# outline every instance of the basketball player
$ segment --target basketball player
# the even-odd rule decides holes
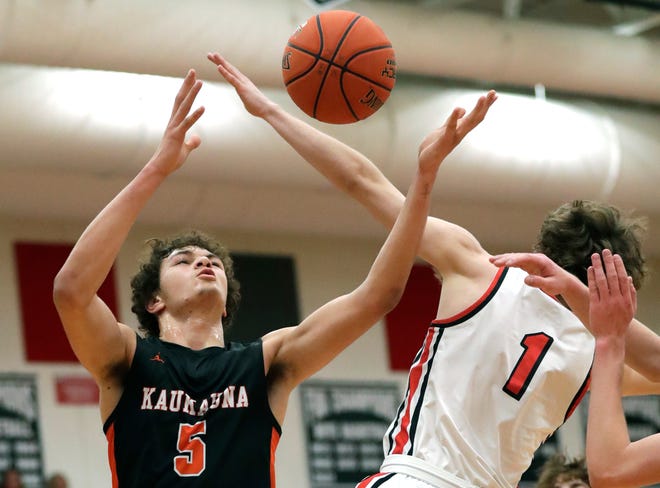
[[[602,258],[596,253],[591,256],[592,265],[581,271],[587,274],[589,287],[586,297],[588,303],[589,327],[596,339],[595,357],[592,370],[587,435],[587,456],[590,478],[592,486],[625,488],[660,483],[660,463],[656,454],[660,440],[660,435],[653,435],[631,443],[621,402],[621,395],[645,395],[658,394],[658,383],[625,366],[624,361],[638,364],[641,370],[651,378],[657,378],[656,364],[660,359],[660,336],[644,329],[633,316],[636,308],[635,276],[628,277],[621,256],[615,255],[608,249],[603,249]],[[573,296],[572,302],[576,308],[582,308],[585,296],[584,286],[547,256],[537,253],[513,253],[492,257],[491,262],[501,266],[518,266],[531,274],[526,278],[527,284],[564,297]],[[640,360],[640,351],[648,355],[646,362]]]
[[[107,275],[139,213],[166,178],[184,164],[191,152],[200,145],[200,137],[185,135],[202,115],[205,108],[191,109],[202,84],[191,69],[178,92],[167,128],[156,152],[131,182],[100,212],[82,234],[54,281],[54,300],[72,348],[99,385],[101,414],[107,439],[113,487],[221,486],[225,488],[263,488],[275,486],[273,471],[274,456],[291,389],[324,366],[397,304],[412,266],[427,217],[431,191],[444,150],[433,133],[420,144],[418,167],[399,216],[364,281],[354,290],[322,306],[296,326],[279,329],[250,344],[224,343],[223,328],[237,307],[237,287],[227,252],[218,244],[197,231],[169,240],[153,240],[152,254],[132,281],[133,307],[148,338],[142,338],[130,327],[119,322],[96,293]],[[462,113],[456,110],[447,121],[448,131],[454,130]]]
[[[430,263],[442,278],[442,291],[436,316],[410,369],[407,392],[396,416],[384,436],[385,458],[380,472],[358,483],[360,488],[391,487],[515,487],[529,465],[538,446],[570,417],[587,389],[595,341],[578,318],[559,302],[541,291],[525,285],[525,272],[516,268],[500,268],[490,263],[490,255],[467,229],[437,218],[428,218],[420,246],[420,256]],[[365,156],[292,116],[262,94],[252,82],[216,52],[208,56],[223,77],[234,87],[248,112],[266,121],[307,161],[336,186],[364,205],[377,220],[390,229],[404,201],[404,197]],[[605,231],[616,225],[617,233],[607,242],[617,253],[629,249],[631,271],[641,278],[645,270],[639,242],[640,226],[637,221],[625,219],[608,207],[602,207],[614,220],[604,222]],[[472,111],[460,119],[456,128],[444,126],[434,132],[444,158],[485,116],[497,97],[492,91],[480,98]],[[587,226],[601,220],[601,206],[578,202],[557,212],[547,230],[561,231],[563,225]],[[593,249],[571,248],[579,241],[556,241],[575,262],[583,264],[594,250],[606,247],[602,234],[591,236]]]

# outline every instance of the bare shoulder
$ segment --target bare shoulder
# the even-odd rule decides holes
[[[101,373],[94,376],[99,387],[100,395],[100,410],[103,423],[107,419],[118,403],[124,390],[124,385],[126,378],[134,357],[137,344],[137,335],[136,331],[127,325],[122,323],[118,323],[120,332],[124,346],[124,352],[114,364],[109,364]]]
[[[119,329],[122,344],[121,353],[114,355],[114,360],[109,362],[101,369],[97,375],[97,381],[99,385],[116,384],[123,384],[124,378],[131,366],[135,353],[137,345],[137,332],[128,325],[118,322],[117,325]]]
[[[275,362],[278,355],[286,341],[287,337],[292,333],[296,326],[291,326],[278,329],[270,332],[263,336],[262,340],[264,359],[264,367],[267,375],[273,363]]]
[[[129,367],[132,362],[135,353],[137,342],[137,334],[136,330],[129,326],[125,324],[118,322],[118,326],[126,348],[126,361]]]
[[[462,275],[475,278],[489,273],[492,267],[488,260],[490,256],[484,249],[474,235],[465,228],[451,222],[430,216],[427,222],[420,247],[420,255],[433,266],[443,279],[452,275]]]
[[[460,272],[449,272],[442,276],[441,283],[442,283],[441,294],[437,315],[438,318],[445,318],[453,316],[467,309],[479,300],[491,286],[500,269],[488,261],[489,254],[483,251],[472,253],[461,263]]]

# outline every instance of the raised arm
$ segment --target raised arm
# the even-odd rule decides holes
[[[395,223],[364,281],[353,291],[328,303],[308,316],[299,326],[274,332],[264,337],[264,350],[271,353],[270,370],[271,386],[270,395],[271,407],[278,418],[282,418],[288,395],[291,389],[323,367],[379,320],[397,304],[403,292],[420,242],[429,208],[432,189],[438,168],[442,160],[437,137],[433,133],[422,142],[419,154],[419,164],[402,209]],[[448,130],[454,130],[460,113],[456,110],[447,121]]]
[[[391,229],[403,206],[404,196],[369,159],[357,151],[291,115],[269,99],[244,75],[220,55],[216,53],[208,55],[209,60],[217,65],[218,71],[235,89],[249,113],[263,119],[309,163],[335,186],[359,202],[386,228]],[[470,272],[457,268],[470,261],[463,259],[465,252],[482,252],[480,245],[470,233],[461,227],[436,218],[429,218],[420,246],[419,255],[434,266],[443,276],[449,272],[466,273]],[[473,110],[468,114],[461,108],[455,109],[457,124],[455,128],[444,125],[434,131],[433,136],[436,142],[436,154],[441,162],[460,142],[463,138],[483,120],[488,110],[497,98],[495,92],[491,91],[480,98]]]
[[[592,487],[635,487],[660,482],[660,433],[631,443],[621,400],[621,385],[626,342],[625,335],[636,309],[636,296],[632,281],[627,275],[621,258],[605,250],[602,257],[605,269],[598,253],[592,257],[592,265],[588,270],[590,305],[590,321],[596,340],[596,350],[592,374],[587,430],[587,461]]]
[[[97,295],[97,291],[106,277],[140,211],[165,178],[182,165],[192,150],[201,144],[199,137],[194,136],[185,141],[186,133],[204,112],[202,106],[190,114],[191,107],[201,87],[201,82],[196,79],[195,72],[191,70],[187,75],[176,97],[170,119],[161,142],[155,153],[134,179],[99,213],[81,235],[65,263],[55,278],[53,293],[54,301],[69,341],[80,362],[88,369],[102,388],[102,411],[104,387],[112,388],[129,365],[135,345],[135,333],[127,326],[119,324],[110,310]]]

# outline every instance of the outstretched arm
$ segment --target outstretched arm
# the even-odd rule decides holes
[[[402,209],[395,223],[364,281],[353,291],[326,304],[306,318],[299,326],[273,332],[264,338],[264,348],[268,365],[268,354],[272,355],[269,372],[270,384],[269,396],[271,407],[278,419],[282,420],[288,396],[291,389],[323,367],[397,305],[402,294],[419,246],[430,204],[431,192],[441,160],[438,139],[430,136],[420,145],[419,164]],[[450,125],[456,123],[456,116],[448,121]]]
[[[130,361],[135,343],[135,334],[126,326],[119,324],[109,309],[97,295],[97,291],[106,277],[140,211],[166,177],[180,167],[189,155],[200,143],[199,137],[194,136],[186,141],[186,133],[204,112],[202,106],[190,114],[191,107],[201,87],[201,82],[196,79],[195,72],[191,70],[186,77],[176,97],[170,119],[161,142],[155,153],[134,179],[97,215],[81,235],[65,263],[55,278],[53,294],[56,307],[71,345],[78,358],[101,385],[115,381],[117,373],[124,371]]]
[[[621,385],[625,352],[625,335],[636,309],[636,296],[632,281],[627,275],[621,257],[604,250],[602,260],[598,254],[592,255],[592,265],[588,270],[590,313],[590,321],[596,340],[596,350],[592,374],[587,431],[587,444],[586,449],[591,487],[633,487],[652,484],[660,481],[660,433],[631,443],[621,401]]]
[[[404,196],[369,159],[357,151],[289,114],[269,99],[240,71],[216,52],[207,56],[217,67],[218,71],[235,89],[249,113],[266,121],[310,164],[335,186],[359,202],[386,228],[391,229],[404,204]],[[422,238],[419,255],[430,263],[444,276],[447,272],[469,273],[465,270],[457,269],[467,261],[456,256],[464,256],[466,252],[482,252],[480,245],[472,235],[463,228],[442,220],[430,218]],[[441,162],[463,139],[473,129],[483,120],[488,110],[498,96],[492,91],[480,98],[472,111],[466,115],[464,108],[456,108],[450,116],[446,124],[433,131],[430,135],[436,142],[436,155]]]
[[[561,296],[572,311],[585,325],[593,333],[589,319],[589,292],[587,287],[576,277],[559,266],[546,256],[540,253],[508,253],[490,257],[491,262],[498,266],[511,266],[520,268],[530,274],[525,280],[528,285],[541,289],[549,294]],[[626,343],[626,364],[647,378],[644,386],[637,382],[635,374],[627,374],[625,378],[625,386],[624,393],[629,394],[644,387],[647,391],[653,387],[653,383],[660,384],[660,337],[637,319],[633,319],[625,335]]]

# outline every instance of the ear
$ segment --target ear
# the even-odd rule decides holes
[[[225,318],[227,317],[227,311],[225,307],[223,310],[223,312],[222,317]]]
[[[165,304],[160,297],[157,295],[147,302],[146,309],[149,313],[157,314],[165,308]]]

